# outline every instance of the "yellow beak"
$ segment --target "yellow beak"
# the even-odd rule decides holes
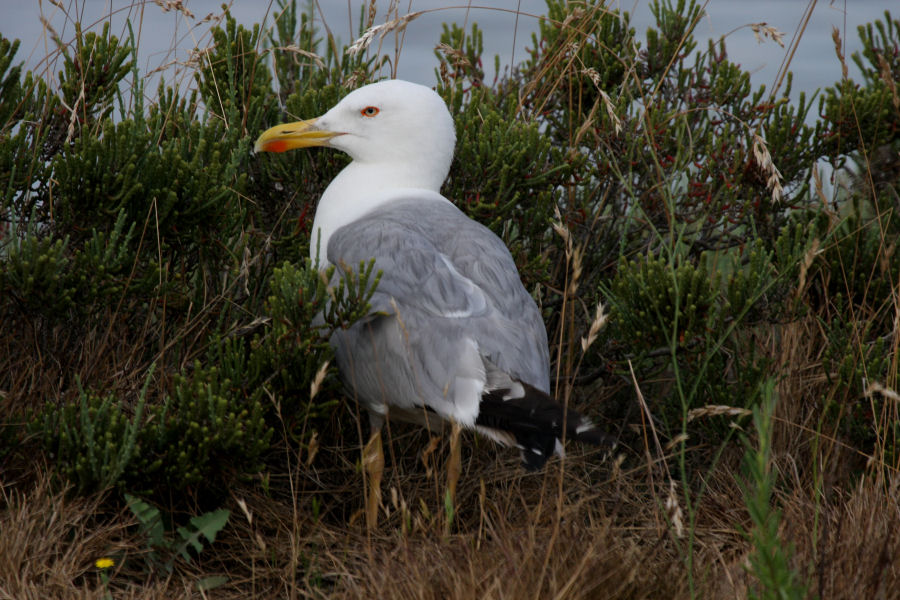
[[[316,128],[317,118],[285,124],[277,125],[263,132],[256,141],[254,147],[254,152],[282,152],[298,148],[327,145],[330,139],[341,134]]]

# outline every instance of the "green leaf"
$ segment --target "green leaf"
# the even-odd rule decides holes
[[[125,498],[129,508],[138,520],[141,526],[141,531],[148,537],[148,545],[152,547],[166,547],[170,545],[168,541],[165,537],[165,531],[160,510],[139,498],[126,493]]]
[[[178,527],[177,531],[184,541],[179,547],[179,553],[185,560],[190,561],[191,559],[190,555],[187,551],[188,546],[193,547],[197,553],[201,552],[204,547],[200,536],[205,536],[210,543],[214,542],[217,533],[222,530],[227,523],[231,512],[227,509],[220,509],[199,516],[193,517],[190,522],[194,530],[184,527]]]

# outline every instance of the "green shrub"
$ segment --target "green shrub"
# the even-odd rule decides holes
[[[610,338],[626,346],[630,362],[643,380],[657,381],[644,392],[654,399],[654,408],[666,425],[666,433],[673,435],[684,426],[688,410],[707,405],[727,405],[740,408],[749,408],[758,400],[758,384],[765,378],[769,361],[757,351],[753,339],[753,320],[760,317],[755,310],[774,286],[775,280],[769,255],[760,248],[752,250],[745,266],[736,255],[721,261],[711,273],[706,259],[695,265],[680,257],[672,263],[660,257],[622,261],[613,280],[604,294],[611,307]]]
[[[80,389],[78,401],[57,406],[50,402],[30,424],[31,432],[40,436],[45,448],[53,455],[58,470],[80,491],[90,491],[123,485],[124,479],[131,474],[129,469],[141,452],[142,422],[151,370],[132,413],[127,412],[113,393],[104,397]]]
[[[24,311],[40,313],[52,318],[65,315],[74,304],[76,290],[70,268],[70,259],[66,254],[68,239],[40,237],[33,233],[20,237],[14,235],[11,243],[7,246],[5,259],[0,269],[0,288],[8,298],[13,299]]]
[[[251,398],[234,393],[230,381],[221,377],[215,367],[205,368],[196,362],[190,375],[176,375],[173,392],[162,404],[154,407],[142,432],[141,454],[133,464],[131,489],[154,489],[141,487],[141,478],[147,481],[160,480],[166,489],[177,492],[198,484],[214,489],[227,483],[230,476],[257,472],[261,468],[260,457],[268,448],[273,432],[264,419],[265,412],[261,389]]]

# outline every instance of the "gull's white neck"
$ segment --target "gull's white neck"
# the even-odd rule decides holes
[[[353,161],[339,173],[326,189],[319,201],[314,219],[310,243],[310,257],[315,265],[318,257],[318,267],[328,266],[327,251],[329,238],[337,229],[360,218],[370,211],[412,191],[421,196],[433,195],[435,199],[447,201],[438,191],[444,179],[428,169],[417,169],[411,164],[364,163]]]

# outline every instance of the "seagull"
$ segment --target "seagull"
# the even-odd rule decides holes
[[[319,200],[312,228],[311,259],[321,270],[332,264],[341,272],[372,258],[382,275],[370,302],[372,311],[349,328],[335,331],[330,340],[344,385],[370,415],[371,435],[363,450],[363,462],[368,478],[366,518],[370,529],[377,521],[383,460],[381,430],[387,418],[433,427],[451,424],[448,492],[453,499],[460,471],[459,431],[471,429],[503,445],[519,448],[525,469],[540,469],[552,454],[562,455],[564,438],[595,444],[607,443],[607,436],[586,418],[551,399],[547,332],[537,305],[522,283],[515,262],[502,240],[484,226],[469,218],[439,191],[449,172],[455,147],[455,125],[443,99],[429,87],[401,80],[387,80],[357,88],[319,118],[274,126],[260,135],[255,144],[255,152],[279,152],[320,145],[345,152],[353,160],[334,178]]]

